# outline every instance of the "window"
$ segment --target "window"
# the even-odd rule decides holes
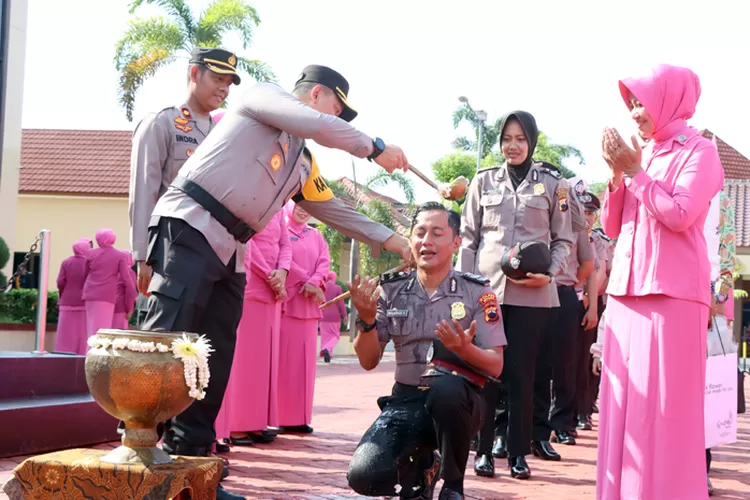
[[[26,271],[17,281],[13,286],[16,287],[28,289],[34,289],[39,287],[39,280],[40,258],[39,253],[35,253],[30,260]],[[26,254],[25,252],[14,252],[13,259],[13,265],[12,269],[14,273],[23,261]]]

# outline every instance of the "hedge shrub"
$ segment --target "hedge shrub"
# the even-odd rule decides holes
[[[38,289],[14,289],[6,293],[0,293],[0,321],[27,324],[36,324],[36,308],[38,296]],[[58,302],[59,294],[56,290],[48,293],[47,314],[47,323],[51,323],[56,324],[58,320]]]

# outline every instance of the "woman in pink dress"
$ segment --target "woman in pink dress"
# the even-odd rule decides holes
[[[602,226],[607,235],[618,240],[608,289],[609,299],[605,316],[598,453],[597,500],[703,500],[707,498],[703,406],[710,295],[709,260],[703,230],[711,199],[723,186],[723,172],[715,146],[685,122],[693,116],[701,91],[698,77],[690,69],[660,65],[648,76],[620,81],[620,93],[638,127],[640,136],[649,142],[642,152],[634,136],[630,147],[612,128],[605,131],[602,151],[612,171],[602,211]]]
[[[320,355],[326,363],[330,362],[335,347],[339,340],[340,336],[341,320],[346,321],[347,313],[343,301],[339,301],[334,307],[329,307],[323,310],[320,325],[321,348]],[[337,276],[335,272],[331,271],[328,275],[325,287],[325,300],[327,301],[336,297],[342,293],[342,288],[336,282]]]
[[[113,328],[120,329],[129,329],[129,320],[134,310],[135,302],[138,297],[138,293],[136,285],[137,276],[135,272],[132,268],[134,263],[131,253],[128,251],[123,251],[130,269],[129,275],[131,279],[126,280],[119,277],[117,287],[117,293],[114,312]]]
[[[245,266],[247,279],[242,317],[238,329],[231,375],[222,406],[216,425],[217,439],[228,438],[233,445],[249,445],[254,442],[267,443],[273,441],[276,435],[267,428],[278,426],[277,395],[280,319],[281,315],[281,301],[286,297],[285,282],[291,263],[291,248],[284,214],[280,211],[271,220],[264,230],[253,237],[247,244]]]
[[[322,315],[317,306],[323,302],[325,281],[329,271],[330,259],[328,246],[319,231],[307,225],[311,215],[290,201],[285,208],[292,251],[292,264],[286,282],[287,299],[283,306],[280,331],[278,400],[279,424],[285,432],[311,433],[312,410],[316,368],[316,356],[318,323]]]
[[[85,355],[88,349],[87,340],[86,309],[82,296],[86,270],[86,253],[92,249],[92,243],[90,239],[85,238],[77,241],[73,246],[74,255],[65,259],[62,263],[57,278],[57,285],[59,293],[58,307],[59,313],[55,344],[55,351],[75,353],[79,355]]]
[[[131,280],[128,265],[128,259],[123,252],[113,247],[117,237],[111,229],[99,229],[96,234],[96,240],[99,247],[91,250],[86,254],[86,277],[83,292],[83,299],[85,303],[87,319],[87,338],[94,334],[100,329],[108,329],[113,327],[118,280]]]

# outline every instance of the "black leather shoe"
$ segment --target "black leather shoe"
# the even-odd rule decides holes
[[[495,476],[494,458],[490,455],[486,454],[479,454],[475,459],[474,466],[474,470],[476,475],[482,477],[486,477],[490,478]]]
[[[422,491],[419,497],[419,500],[432,500],[433,498],[434,490],[439,479],[440,468],[442,459],[439,453],[433,451],[433,461],[431,466],[425,470],[422,483],[423,485]]]
[[[599,409],[597,405],[595,404],[593,404],[591,409],[592,413],[599,413]]]
[[[225,489],[220,484],[217,489],[216,496],[216,500],[246,500],[246,497],[244,496],[232,493]]]
[[[559,453],[552,447],[549,441],[532,441],[532,448],[533,454],[543,460],[550,461],[560,461],[561,457]]]
[[[506,445],[506,441],[504,437],[497,437],[495,441],[494,445],[492,449],[492,453],[493,457],[502,459],[507,458],[508,455]]]
[[[577,430],[584,430],[589,431],[593,429],[592,423],[590,419],[587,415],[579,415],[578,418]]]
[[[331,360],[331,356],[330,352],[326,349],[325,349],[322,351],[322,355],[325,363],[330,363]]]
[[[282,432],[287,433],[304,434],[308,434],[313,433],[313,428],[308,425],[300,425],[296,426],[285,426],[281,428]]]
[[[268,444],[274,441],[277,435],[276,433],[270,432],[266,430],[262,430],[260,431],[256,431],[248,432],[248,438],[252,440],[254,443],[263,444]]]
[[[234,446],[251,446],[254,442],[252,438],[248,436],[240,438],[229,437],[229,443]]]
[[[216,442],[215,443],[215,449],[216,453],[226,453],[230,451],[230,446],[222,443],[218,441]]]
[[[551,441],[554,442],[566,445],[575,445],[576,443],[575,439],[570,432],[566,431],[554,431]]]
[[[512,478],[520,479],[525,480],[531,478],[531,471],[525,459],[522,455],[518,457],[509,457],[508,460]]]
[[[438,500],[464,500],[464,495],[453,490],[445,486],[441,490],[439,495]]]
[[[571,429],[571,430],[567,432],[574,438],[576,438],[578,437],[578,433],[576,429]]]

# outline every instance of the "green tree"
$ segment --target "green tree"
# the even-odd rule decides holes
[[[132,19],[128,29],[115,48],[115,67],[120,74],[119,99],[128,120],[132,121],[136,94],[145,81],[163,67],[175,61],[182,55],[189,55],[195,46],[220,47],[226,34],[233,33],[239,35],[243,50],[251,46],[254,30],[261,23],[257,11],[243,0],[213,0],[199,17],[195,17],[186,0],[133,0],[129,7],[131,16],[142,4],[156,4],[163,8],[167,16]],[[259,81],[275,80],[275,76],[270,68],[263,62],[238,56],[237,67]]]
[[[7,264],[10,258],[10,252],[9,248],[6,243],[2,237],[0,237],[0,290],[4,290],[7,283],[7,278],[2,271]]]

